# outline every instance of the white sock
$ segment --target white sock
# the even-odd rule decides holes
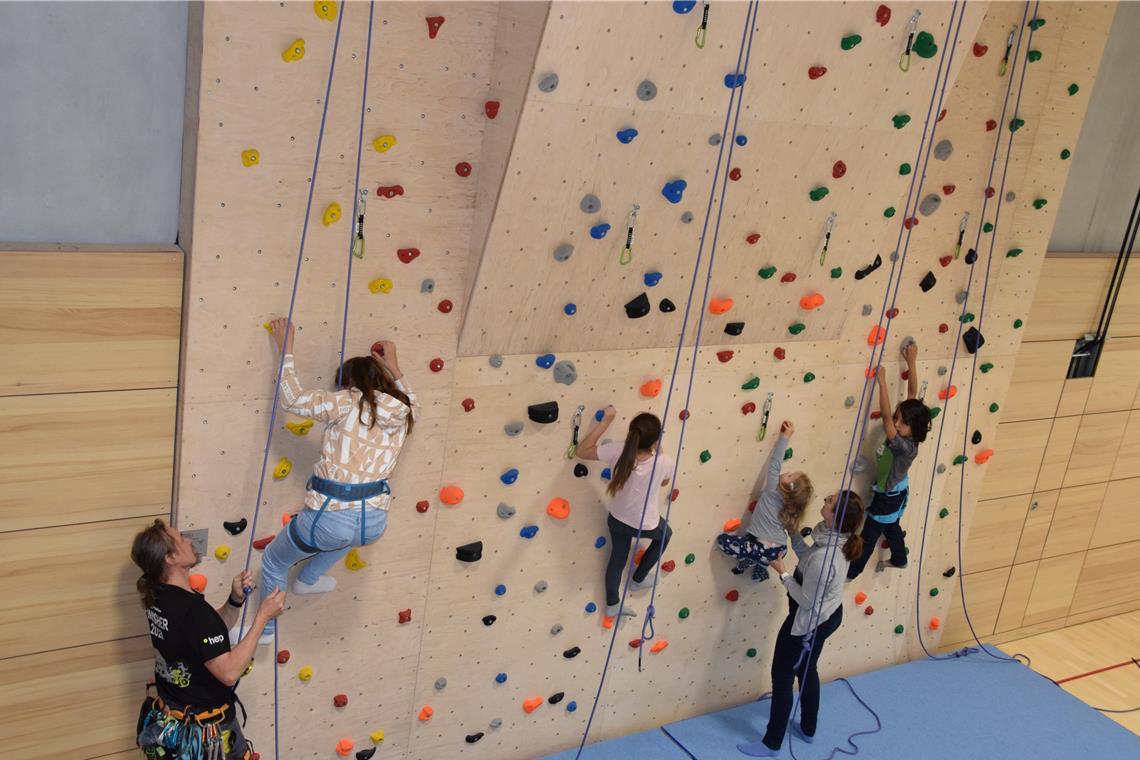
[[[317,581],[312,584],[303,583],[300,579],[295,580],[292,585],[292,589],[295,594],[303,595],[308,594],[317,594],[329,592],[336,588],[337,582],[335,578],[327,575],[322,575]]]
[[[616,605],[610,605],[605,608],[605,615],[608,617],[615,617],[618,615],[618,611],[620,604]],[[635,617],[639,614],[627,605],[621,611],[621,616]]]

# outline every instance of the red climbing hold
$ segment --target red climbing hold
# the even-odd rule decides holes
[[[338,694],[334,696],[333,701],[334,707],[341,708],[345,707],[348,703],[348,699],[347,695],[343,694]]]
[[[676,566],[674,560],[670,560],[661,564],[661,570],[664,572],[673,572]]]
[[[781,283],[790,283],[796,281],[796,273],[789,272],[784,274],[781,278]]]
[[[492,100],[490,101],[486,101],[484,105],[484,109],[486,116],[490,119],[495,119],[498,114],[500,106],[500,102],[496,100]]]
[[[258,550],[264,550],[273,540],[276,536],[269,536],[264,538],[255,540],[253,543],[253,547]]]
[[[993,131],[997,126],[997,122],[991,119],[986,121],[986,131]]]
[[[869,416],[871,420],[877,420],[881,419],[881,411],[877,410],[873,410]]]
[[[394,185],[392,186],[379,186],[377,189],[377,195],[388,199],[404,195],[404,188],[400,185]]]
[[[987,199],[994,197],[996,191],[992,186],[985,188],[984,194]]]
[[[464,398],[461,404],[465,412],[472,412],[475,408],[475,401],[471,398]]]
[[[892,319],[898,316],[899,312],[898,308],[893,307],[888,309],[885,316],[889,319]]]
[[[739,593],[735,588],[726,593],[725,597],[728,601],[732,602],[736,602],[739,598]]]
[[[418,248],[403,248],[397,250],[397,256],[401,262],[407,264],[418,258],[422,254]]]
[[[943,108],[945,109],[942,109],[938,117],[937,121],[940,122],[944,119],[947,114],[947,109]]]
[[[749,513],[753,513],[755,509],[757,504],[757,500],[753,499],[748,505],[747,510]]]
[[[918,225],[919,221],[917,218],[912,216],[904,221],[904,228],[908,230]]]
[[[630,640],[629,644],[630,648],[636,649],[641,647],[643,640],[640,638]]]
[[[276,660],[278,664],[286,664],[290,658],[290,654],[289,650],[281,649],[276,656]]]
[[[688,409],[682,409],[679,414],[679,418],[682,422],[686,420],[690,417]]]
[[[742,176],[742,171],[738,168],[735,167],[729,171],[729,178],[734,181],[739,181]]]
[[[673,489],[670,495],[670,501],[675,502],[679,497],[679,489]]]
[[[827,73],[828,69],[823,66],[813,66],[809,68],[808,73],[809,79],[814,80],[818,79]]]
[[[421,500],[416,503],[415,507],[417,512],[421,513],[426,513],[428,510],[430,505],[429,501],[425,500]]]
[[[730,350],[725,350],[717,352],[717,356],[718,360],[722,363],[726,363],[732,359],[734,355],[734,351]]]
[[[846,164],[841,160],[834,163],[832,170],[832,174],[833,178],[838,179],[843,177],[847,170]]]
[[[786,352],[784,348],[778,346],[774,351],[774,357],[778,360],[784,360],[786,356]]]
[[[948,267],[952,261],[952,256],[948,255],[939,258],[939,262],[942,267]]]
[[[750,401],[743,404],[741,410],[743,415],[747,415],[756,412],[756,404]]]
[[[944,195],[952,195],[956,189],[956,185],[952,184],[946,184],[948,185],[943,185],[942,190]]]
[[[429,365],[429,369],[433,372],[439,372],[443,369],[444,365],[444,361],[440,358],[435,358],[430,361]]]
[[[980,43],[975,42],[972,49],[974,57],[981,57],[985,55],[988,50],[988,46]]]
[[[945,323],[941,323],[938,328],[939,332],[940,333],[944,334],[948,332],[949,328],[947,324]]]
[[[872,615],[874,611],[874,609],[871,605],[867,605],[864,609],[864,614],[868,616]]]
[[[445,21],[445,17],[441,16],[434,16],[432,17],[427,17],[426,20],[428,28],[429,39],[435,39],[441,27]]]
[[[472,168],[471,163],[465,162],[460,162],[455,166],[455,170],[458,176],[463,177],[467,177],[471,174]]]
[[[410,608],[398,611],[398,624],[404,624],[410,622],[412,618],[412,610]]]
[[[440,312],[444,314],[447,314],[451,312],[453,307],[453,303],[448,299],[444,299],[439,303],[437,307]]]
[[[891,18],[891,9],[884,4],[880,4],[876,10],[875,19],[878,24],[882,27],[885,27]]]
[[[746,238],[746,240],[749,244],[754,245],[759,241],[761,237],[759,233],[750,233]]]

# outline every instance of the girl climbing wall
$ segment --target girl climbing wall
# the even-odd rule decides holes
[[[650,539],[650,544],[633,573],[631,587],[635,590],[649,588],[653,583],[645,580],[667,546],[672,533],[665,519],[660,516],[658,506],[661,488],[668,485],[675,463],[666,453],[660,453],[654,466],[654,455],[661,437],[661,420],[651,413],[640,413],[631,420],[626,440],[622,443],[607,441],[598,446],[598,441],[610,426],[616,414],[614,407],[607,406],[600,421],[579,444],[576,454],[579,459],[602,461],[613,470],[607,490],[609,496],[607,521],[611,538],[611,550],[605,574],[606,606],[603,624],[608,628],[618,614],[621,598],[620,586],[631,543],[636,538],[639,524],[642,537]],[[622,610],[623,616],[636,616],[636,612],[625,606]]]
[[[284,587],[290,566],[308,558],[291,590],[299,595],[333,591],[337,581],[325,573],[354,547],[373,543],[385,532],[391,493],[387,479],[394,470],[407,435],[411,432],[418,407],[415,395],[403,380],[394,343],[384,340],[373,347],[372,356],[348,358],[338,370],[338,391],[304,390],[296,376],[292,352],[294,328],[282,317],[270,322],[279,351],[284,352],[280,390],[283,410],[327,423],[322,436],[321,455],[307,484],[306,505],[266,548],[262,561],[261,596]],[[261,643],[271,642],[275,624],[270,620]]]
[[[741,575],[748,567],[753,566],[752,579],[757,582],[769,578],[768,567],[770,562],[783,556],[787,549],[787,535],[797,533],[806,507],[813,494],[813,486],[807,475],[801,472],[781,473],[781,468],[790,438],[794,435],[795,427],[790,421],[781,423],[780,434],[769,457],[765,485],[758,497],[746,532],[742,535],[723,532],[716,539],[717,546],[722,552],[739,560],[732,572]]]
[[[811,531],[813,542],[810,546],[796,531],[789,534],[799,562],[794,574],[787,573],[783,561],[776,559],[769,564],[778,573],[788,592],[789,613],[778,634],[772,661],[772,704],[766,733],[761,741],[738,745],[738,750],[748,756],[773,757],[779,754],[793,706],[793,681],[798,677],[800,681],[801,720],[796,730],[802,740],[812,742],[816,729],[820,690],[817,665],[824,643],[841,625],[844,580],[849,562],[861,556],[864,544],[857,531],[864,515],[862,499],[851,490],[826,496],[821,513],[823,520]],[[799,662],[807,637],[813,632],[807,664]],[[820,606],[818,617],[814,617],[814,608],[818,598]]]

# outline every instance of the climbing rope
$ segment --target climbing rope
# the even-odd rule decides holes
[[[667,418],[670,407],[697,280],[700,270],[715,194],[710,191],[706,212],[675,354],[674,363],[662,418]],[[633,570],[626,578],[598,686],[589,715],[575,758],[579,758],[584,749],[601,696],[612,655]],[[712,184],[714,189],[721,172],[724,157],[725,143],[729,143],[729,164],[735,140],[728,140],[729,124],[734,103],[738,97],[742,99],[744,85],[742,81],[739,86],[729,87],[730,97],[721,136]],[[758,0],[749,0],[735,71],[736,77],[742,79],[747,72],[747,63],[742,70],[746,44],[750,51],[756,16]],[[643,531],[641,527],[647,508],[651,488],[646,495],[634,543],[639,542]],[[650,472],[650,482],[654,480],[661,449],[660,440],[654,452]],[[646,622],[642,628],[643,642],[646,628],[652,629],[652,600],[646,611]],[[630,569],[635,566],[636,552],[631,552]],[[660,566],[659,562],[655,571],[654,594]],[[721,209],[724,201],[724,182],[722,182]],[[672,501],[670,497],[666,513],[666,523]],[[682,418],[681,437],[684,432],[686,420]],[[700,337],[699,331],[694,341],[699,347]],[[716,226],[718,230],[721,217],[718,212]],[[677,476],[675,466],[672,478]],[[675,487],[675,481],[671,480],[671,485]]]

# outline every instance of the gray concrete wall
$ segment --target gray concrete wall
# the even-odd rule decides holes
[[[0,2],[0,243],[173,244],[177,236],[186,66],[187,8],[185,2]]]

